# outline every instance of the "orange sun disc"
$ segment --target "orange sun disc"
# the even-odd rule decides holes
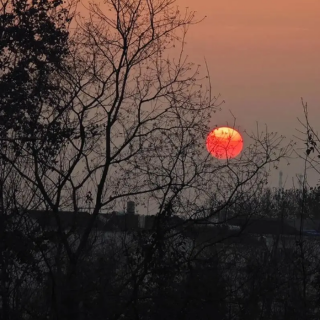
[[[208,134],[206,142],[206,146],[209,153],[216,158],[221,159],[225,159],[234,158],[240,154],[242,150],[243,146],[243,141],[242,137],[239,132],[232,128],[228,127],[220,127],[213,130]]]

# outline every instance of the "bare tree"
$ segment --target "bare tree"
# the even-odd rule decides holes
[[[295,137],[305,145],[297,149],[297,155],[301,158],[305,160],[306,166],[305,171],[310,169],[318,173],[319,173],[320,150],[319,149],[319,135],[314,125],[310,122],[310,118],[307,103],[302,99],[303,116],[304,115],[303,119],[297,118],[302,128],[297,130],[300,136]],[[303,179],[303,182],[306,183],[305,179]]]
[[[291,145],[282,147],[282,136],[258,130],[247,138],[252,142],[241,157],[223,162],[214,159],[206,153],[204,141],[210,129],[211,118],[220,106],[219,97],[212,97],[209,74],[200,77],[200,67],[189,62],[184,52],[188,27],[197,22],[194,13],[187,10],[182,12],[176,7],[174,0],[107,0],[104,7],[90,2],[88,20],[78,20],[76,29],[68,41],[68,54],[64,57],[62,66],[53,70],[49,78],[60,90],[56,100],[44,102],[52,112],[40,111],[46,125],[32,133],[39,139],[25,143],[16,142],[19,149],[18,160],[6,153],[2,157],[22,179],[26,189],[33,192],[36,199],[55,213],[61,248],[68,259],[63,283],[58,286],[64,293],[61,304],[67,304],[66,308],[56,307],[56,319],[79,319],[80,285],[77,279],[94,223],[102,209],[110,211],[120,206],[129,199],[134,199],[138,205],[144,205],[152,200],[155,207],[152,213],[159,216],[180,215],[190,220],[208,218],[216,214],[226,206],[245,194],[253,193],[266,183],[268,168],[286,155]],[[58,212],[67,208],[79,213],[89,190],[93,197],[91,218],[75,248],[71,243],[71,232],[66,233],[62,227]],[[209,214],[202,215],[210,209],[208,203],[214,191],[219,203]],[[148,272],[144,272],[136,282],[137,290]],[[135,299],[131,297],[127,303],[133,303]]]

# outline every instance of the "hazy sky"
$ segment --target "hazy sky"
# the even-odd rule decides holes
[[[207,16],[200,24],[191,27],[188,34],[186,52],[192,61],[203,65],[205,57],[209,66],[214,95],[220,93],[226,102],[223,106],[223,110],[212,119],[213,124],[221,125],[230,124],[233,120],[229,110],[237,117],[236,125],[242,130],[250,131],[255,129],[257,120],[261,126],[267,124],[269,131],[276,131],[290,139],[300,127],[296,117],[303,117],[301,102],[301,97],[308,102],[310,115],[313,124],[316,128],[320,123],[320,0],[315,0],[176,0],[182,11],[186,7],[197,12],[196,18]],[[291,167],[281,166],[284,173],[284,181],[288,175],[287,187],[292,186],[292,177],[303,170],[302,162],[292,161]],[[272,181],[275,186],[278,182],[278,173],[274,173]],[[312,183],[318,180],[318,176],[313,175]],[[88,0],[82,0],[84,4]]]
[[[299,127],[297,117],[302,117],[301,96],[308,102],[312,122],[316,127],[320,124],[320,0],[314,0],[240,0],[178,0],[181,9],[186,6],[197,11],[197,17],[207,16],[203,22],[190,28],[187,40],[187,52],[193,60],[203,62],[204,55],[209,65],[214,94],[221,93],[222,97],[226,102],[223,106],[223,111],[216,115],[215,123],[222,124],[232,120],[229,110],[236,116],[238,127],[249,130],[254,129],[257,121],[262,124],[266,123],[271,131],[276,131],[291,138]],[[285,179],[286,174],[292,175],[304,167],[295,160],[290,168],[283,167]],[[292,184],[290,176],[288,184]]]

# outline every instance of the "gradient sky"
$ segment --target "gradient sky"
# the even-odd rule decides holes
[[[296,129],[300,128],[296,117],[303,117],[301,102],[301,97],[308,102],[310,117],[315,127],[320,125],[320,1],[316,0],[240,0],[178,0],[181,9],[187,6],[192,10],[196,10],[198,19],[207,15],[205,20],[199,24],[191,27],[187,39],[187,46],[186,50],[192,60],[202,63],[204,55],[208,63],[214,94],[220,93],[226,102],[223,106],[223,110],[217,114],[214,123],[220,125],[232,122],[231,110],[237,119],[236,125],[248,131],[255,129],[257,120],[261,125],[266,123],[270,131],[276,131],[290,139],[297,134]],[[302,171],[303,163],[293,160],[290,167],[280,166],[284,173],[284,180],[288,174],[287,187],[292,185],[291,177],[297,172]],[[277,182],[278,173],[274,174],[273,183]],[[314,183],[314,178],[309,181]]]
[[[182,11],[186,7],[197,12],[196,17],[200,19],[206,16],[205,20],[189,28],[186,50],[190,61],[204,65],[204,56],[208,63],[214,95],[220,94],[226,102],[212,120],[212,125],[224,125],[234,123],[230,110],[236,118],[236,128],[249,131],[255,130],[257,121],[263,127],[266,123],[269,131],[275,131],[286,136],[288,141],[298,134],[296,130],[300,128],[297,117],[303,118],[301,97],[308,102],[310,117],[315,128],[320,125],[320,0],[196,0],[176,0]],[[286,187],[292,187],[292,177],[304,170],[302,161],[293,160],[288,168],[285,164],[280,166],[284,173],[283,179],[287,181]],[[274,172],[271,185],[278,186],[278,172]],[[311,175],[310,183],[314,184],[320,178]],[[87,0],[81,0],[87,4]]]

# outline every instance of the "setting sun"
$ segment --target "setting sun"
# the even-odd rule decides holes
[[[234,158],[239,155],[242,150],[243,146],[243,141],[242,137],[239,132],[232,128],[228,127],[220,127],[213,130],[208,134],[206,142],[206,146],[209,153],[216,158],[223,159]]]

